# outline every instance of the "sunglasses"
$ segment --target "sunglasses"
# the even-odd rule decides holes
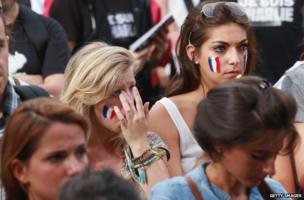
[[[224,5],[228,7],[235,15],[240,16],[246,16],[246,14],[244,8],[239,5],[238,3],[234,2],[216,2],[212,3],[208,3],[203,6],[201,12],[205,17],[209,18],[214,17],[214,12],[215,8],[219,5]]]

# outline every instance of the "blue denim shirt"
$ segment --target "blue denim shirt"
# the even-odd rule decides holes
[[[149,199],[152,200],[195,200],[191,190],[188,186],[184,178],[185,177],[176,177],[169,179],[165,180],[157,184],[152,188],[151,193]],[[207,162],[201,165],[201,166],[194,169],[187,174],[187,176],[191,177],[196,184],[200,192],[205,200],[231,200],[230,195],[226,193],[215,185],[209,184],[207,177],[205,173],[205,167],[207,166]],[[274,193],[286,193],[283,187],[276,181],[270,178],[266,178],[266,182],[271,188]],[[249,200],[264,200],[258,189],[258,187],[251,187],[249,193]],[[288,198],[283,198],[285,200]]]

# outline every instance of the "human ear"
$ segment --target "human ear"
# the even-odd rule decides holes
[[[26,164],[23,162],[17,159],[14,159],[11,164],[11,169],[14,176],[20,183],[24,184],[28,183],[28,168],[27,164]]]
[[[197,56],[196,49],[192,44],[188,44],[186,47],[186,50],[188,58],[196,64],[198,64],[198,60]]]

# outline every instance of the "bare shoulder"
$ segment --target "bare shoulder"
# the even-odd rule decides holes
[[[167,140],[165,139],[169,137],[171,138],[179,135],[176,128],[169,114],[164,106],[160,103],[156,103],[151,109],[149,113],[148,122],[148,124],[149,130],[155,132],[159,135],[160,135],[163,140]]]

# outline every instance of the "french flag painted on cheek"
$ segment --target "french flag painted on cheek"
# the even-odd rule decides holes
[[[114,115],[115,117],[115,113],[114,109],[109,107],[105,105],[103,108],[102,115],[103,113],[103,116],[107,119],[113,119]]]
[[[221,65],[219,57],[208,57],[208,61],[209,67],[211,71],[217,73],[221,73]]]
[[[244,55],[244,73],[246,70],[248,57],[248,51],[246,51]]]

